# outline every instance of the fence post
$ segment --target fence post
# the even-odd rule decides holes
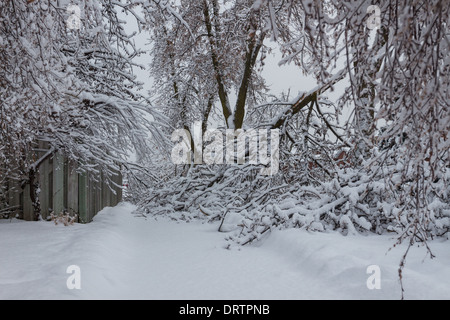
[[[88,202],[88,178],[87,173],[80,173],[78,176],[78,206],[79,222],[82,223],[89,223],[88,214],[89,207]]]
[[[77,214],[79,210],[79,199],[78,195],[79,191],[78,183],[79,183],[78,179],[78,175],[76,171],[76,165],[73,161],[69,161],[68,164],[68,178],[67,176],[68,181],[67,185],[68,189],[66,192],[67,192],[67,208],[70,214]]]
[[[64,211],[64,194],[65,190],[64,189],[64,158],[60,153],[56,153],[54,157],[53,166],[54,166],[53,171],[53,210],[55,215],[57,215]]]

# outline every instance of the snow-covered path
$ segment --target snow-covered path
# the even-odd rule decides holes
[[[297,230],[277,231],[257,246],[228,250],[224,249],[224,234],[218,233],[216,224],[185,223],[139,218],[131,215],[134,207],[128,204],[122,204],[117,207],[107,209],[98,214],[91,224],[65,227],[43,222],[0,222],[0,299],[282,299],[399,299],[400,289],[397,277],[398,262],[404,251],[401,247],[386,253],[393,241],[390,237],[370,236],[344,237],[338,234],[309,233]],[[450,299],[450,243],[434,241],[431,245],[437,258],[433,260],[425,259],[425,250],[420,247],[410,253],[404,273],[405,279],[406,299]],[[366,272],[368,265],[379,265],[381,269],[381,290],[368,290],[366,283],[369,276]],[[70,275],[65,272],[69,265],[78,265],[81,270],[81,290],[69,290],[65,283]]]

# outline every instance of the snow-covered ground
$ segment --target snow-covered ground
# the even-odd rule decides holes
[[[108,208],[99,213],[91,224],[66,227],[46,222],[0,221],[0,299],[360,299],[400,299],[400,290],[397,268],[405,247],[395,248],[388,252],[394,241],[390,236],[343,236],[333,233],[312,233],[296,230],[274,231],[264,240],[256,245],[228,250],[224,249],[224,234],[217,232],[218,224],[185,223],[139,218],[132,215],[134,207],[129,204],[122,204],[115,208]],[[432,260],[425,256],[426,251],[423,247],[411,249],[404,272],[405,299],[450,299],[450,241],[433,241],[431,247],[437,257]],[[366,282],[370,275],[366,273],[369,265],[378,265],[381,270],[381,290],[368,290]],[[78,265],[81,271],[81,289],[68,290],[66,283],[69,276],[66,268],[71,265]]]

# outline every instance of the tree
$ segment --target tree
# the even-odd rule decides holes
[[[179,21],[161,21],[162,16],[151,15],[148,21],[153,32],[153,48],[152,75],[157,77],[155,89],[159,94],[159,100],[174,99],[182,119],[186,108],[195,118],[206,121],[216,100],[220,103],[222,118],[226,127],[232,129],[239,129],[243,127],[246,114],[249,106],[254,105],[263,97],[267,88],[257,69],[258,59],[262,64],[268,49],[264,42],[271,37],[271,31],[274,6],[273,1],[251,1],[227,2],[215,0],[204,0],[200,1],[182,1],[174,6],[183,11],[182,18],[189,28]],[[230,97],[234,90],[237,96],[235,107],[231,106]]]
[[[187,179],[178,199],[190,199],[190,190],[204,212],[211,203],[239,203],[227,209],[243,212],[247,221],[234,239],[241,243],[249,243],[274,226],[295,226],[317,230],[332,229],[344,232],[377,232],[394,231],[399,234],[399,243],[408,238],[410,246],[416,241],[425,242],[430,237],[446,234],[450,228],[446,214],[449,209],[449,92],[448,7],[444,0],[418,1],[268,1],[228,2],[225,7],[221,1],[201,1],[189,5],[197,13],[196,24],[187,20],[197,40],[205,39],[202,59],[206,73],[214,77],[215,90],[228,128],[241,128],[242,119],[258,127],[279,128],[282,132],[283,173],[282,177],[260,180],[247,165],[240,179],[227,180],[237,168],[225,169],[200,186]],[[240,104],[245,100],[246,74],[257,75],[251,58],[264,49],[264,39],[276,38],[284,55],[282,63],[294,62],[304,73],[314,75],[318,84],[316,89],[301,94],[293,100],[279,99],[249,108],[251,103]],[[174,49],[180,48],[179,62],[189,61],[188,49],[179,44],[188,42],[188,32],[177,30],[178,42]],[[339,83],[346,85],[340,98],[332,102],[324,95]],[[234,109],[229,107],[230,87],[236,88],[238,101]],[[238,199],[227,191],[234,187],[246,194]],[[176,70],[189,76],[189,70],[173,64]],[[258,189],[243,187],[257,179]],[[352,115],[346,119],[342,117],[344,111]],[[198,170],[191,177],[202,177]],[[218,201],[217,190],[224,190]],[[240,75],[235,81],[230,75]]]
[[[286,3],[290,12],[290,32],[279,32],[284,41],[283,49],[285,62],[294,61],[306,73],[315,75],[319,85],[318,89],[301,96],[276,119],[275,126],[285,126],[294,119],[292,115],[312,109],[324,90],[343,80],[348,82],[347,88],[337,103],[339,112],[345,107],[353,108],[353,117],[346,121],[348,139],[345,144],[350,145],[354,156],[350,163],[358,170],[350,180],[347,175],[338,175],[339,187],[333,189],[344,197],[352,184],[356,193],[349,199],[350,205],[343,208],[334,207],[332,217],[336,223],[353,228],[352,221],[361,227],[379,231],[390,228],[399,233],[398,243],[408,239],[409,248],[417,241],[425,243],[428,238],[447,233],[450,227],[447,220],[449,182],[448,173],[450,160],[449,127],[450,112],[449,103],[449,40],[448,36],[449,10],[446,1],[362,1],[356,1],[290,1]],[[400,276],[406,257],[406,253],[400,264]],[[369,218],[370,224],[361,223],[361,218]],[[342,212],[341,219],[335,214],[338,209]],[[344,65],[340,71],[338,65]]]
[[[300,30],[296,35],[291,34],[285,47],[286,61],[292,60],[302,67],[305,72],[313,72],[320,83],[327,83],[332,77],[333,65],[342,58],[345,65],[345,75],[349,81],[349,85],[339,104],[351,103],[356,109],[355,116],[358,126],[355,128],[359,139],[364,139],[370,148],[375,148],[375,133],[376,121],[382,120],[387,123],[379,139],[402,137],[395,145],[376,157],[371,155],[378,164],[390,157],[401,159],[403,175],[402,181],[414,189],[419,178],[424,189],[419,190],[405,189],[405,194],[419,194],[427,189],[426,185],[442,178],[448,164],[448,119],[449,115],[448,100],[448,33],[449,13],[445,1],[360,1],[298,2],[298,10],[294,11],[295,30]],[[372,11],[368,11],[370,5],[377,5],[380,15],[380,23],[376,31],[371,32],[368,26]],[[415,201],[416,210],[423,207]],[[362,119],[364,113],[370,116]]]
[[[72,13],[67,11],[67,3],[42,0],[35,1],[9,0],[0,3],[0,98],[0,138],[3,143],[0,157],[2,180],[7,177],[20,181],[23,188],[28,182],[36,220],[40,214],[37,175],[40,164],[57,150],[78,163],[81,171],[102,172],[108,181],[110,176],[123,168],[143,170],[127,161],[130,151],[136,152],[142,157],[149,157],[149,143],[163,143],[159,131],[153,122],[148,120],[150,114],[155,122],[164,118],[152,109],[147,99],[135,91],[140,86],[132,72],[133,58],[140,52],[135,47],[131,36],[125,33],[122,22],[117,16],[116,8],[121,8],[134,15],[133,6],[142,5],[149,11],[150,6],[165,7],[157,2],[129,1],[82,1],[79,6],[81,11],[79,28],[69,28],[67,22]],[[49,147],[43,158],[38,158],[36,151],[39,141],[46,142]],[[149,132],[153,133],[153,139],[149,139]]]

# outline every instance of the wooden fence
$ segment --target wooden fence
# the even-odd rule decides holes
[[[40,191],[39,198],[41,206],[41,215],[44,220],[48,219],[52,213],[56,215],[63,213],[67,213],[78,216],[78,222],[83,223],[87,223],[91,221],[96,214],[104,208],[110,206],[116,206],[122,199],[122,177],[119,171],[110,180],[113,182],[109,186],[102,175],[94,176],[91,174],[82,174],[77,172],[77,165],[58,153],[56,153],[40,164],[38,177],[40,186]],[[30,221],[34,219],[34,215],[32,203],[30,196],[30,186],[26,184],[23,189],[18,182],[9,181],[6,190],[6,203],[0,205],[0,211],[10,210],[20,218]]]

